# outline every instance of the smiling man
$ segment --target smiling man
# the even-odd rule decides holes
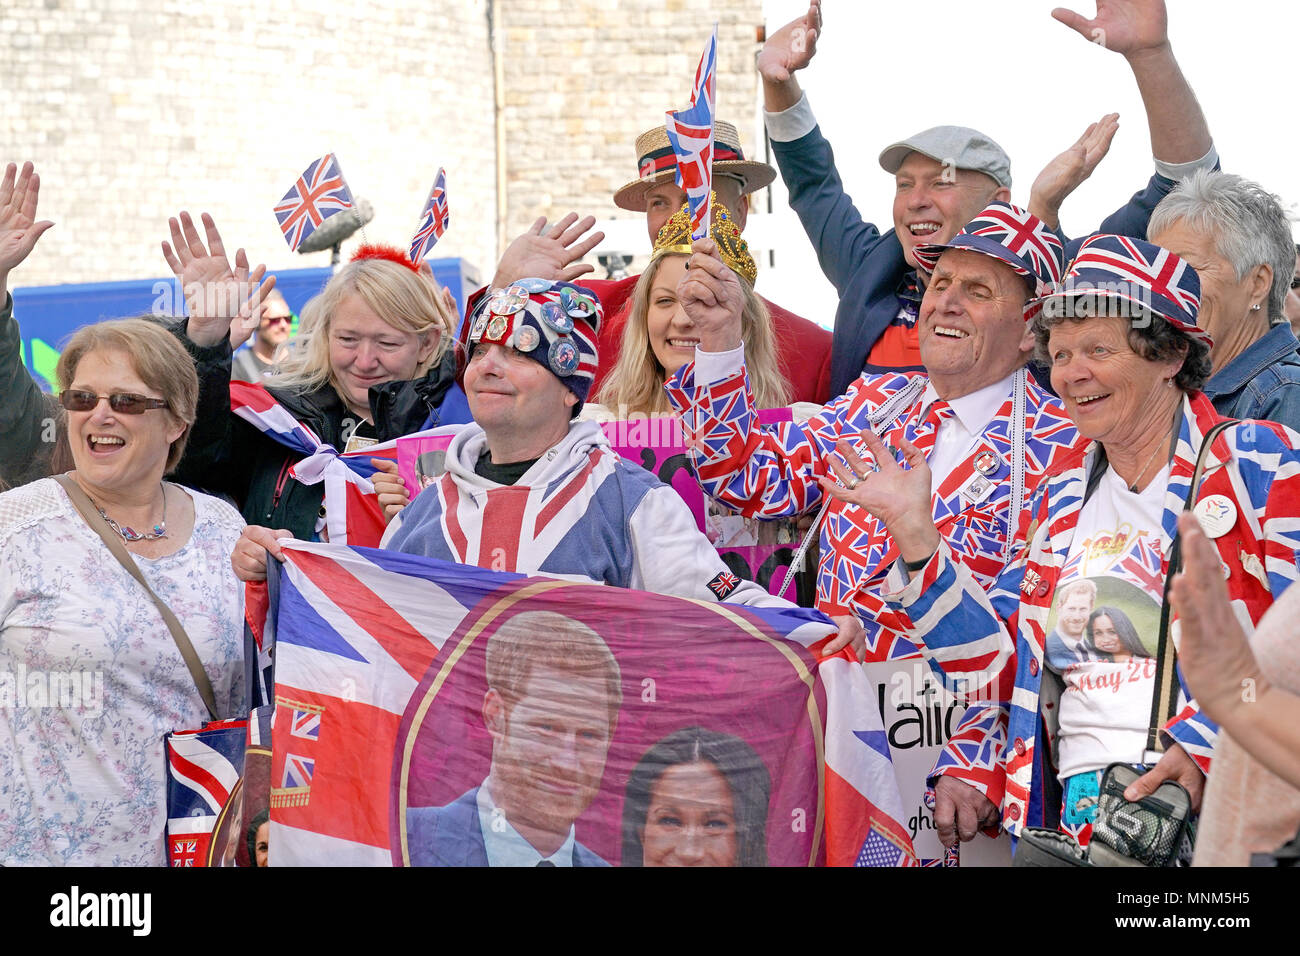
[[[839,294],[832,355],[831,396],[840,395],[862,371],[919,370],[922,366],[916,319],[927,279],[914,254],[918,244],[947,242],[991,200],[1010,201],[1011,175],[1009,156],[986,134],[961,126],[935,126],[886,147],[879,156],[880,167],[896,178],[892,230],[883,232],[864,220],[845,191],[833,155],[794,74],[811,63],[822,27],[820,0],[812,0],[807,13],[778,30],[767,41],[757,60],[764,92],[766,126],[781,175],[826,276]],[[1065,9],[1052,15],[1085,37],[1125,56],[1145,103],[1157,175],[1129,203],[1103,222],[1100,231],[1143,238],[1152,209],[1177,181],[1199,168],[1213,169],[1218,162],[1205,120],[1169,46],[1164,0],[1114,0],[1098,3],[1098,14],[1092,21]],[[1035,182],[1027,208],[1056,229],[1060,205],[1104,156],[1115,129],[1115,117],[1106,117],[1045,168]],[[988,83],[990,95],[1004,95],[994,71],[974,71],[967,78]]]
[[[609,865],[576,840],[575,823],[598,793],[622,700],[620,667],[602,638],[586,625],[553,612],[527,612],[511,618],[489,637],[485,656],[487,687],[482,706],[483,722],[492,740],[491,768],[485,781],[446,806],[410,808],[407,813],[407,838],[412,866],[485,866],[582,867]]]
[[[831,488],[854,490],[867,472],[861,434],[874,431],[896,455],[910,443],[923,452],[933,475],[933,522],[983,587],[992,587],[1009,554],[1017,520],[1039,478],[1080,452],[1080,440],[1059,402],[1028,377],[1025,366],[1034,346],[1031,299],[1062,278],[1062,243],[1038,218],[1005,203],[992,203],[947,244],[918,244],[916,262],[931,274],[918,313],[920,353],[927,375],[864,374],[840,397],[806,422],[761,427],[753,401],[740,336],[737,279],[709,251],[711,243],[697,243],[687,280],[678,291],[701,336],[695,362],[685,365],[667,385],[671,402],[683,416],[700,482],[711,497],[749,517],[774,518],[821,512],[817,608],[830,615],[856,614],[866,630],[868,660],[909,657],[916,651],[880,594],[894,561],[929,558],[929,554],[900,554],[883,520],[848,502],[832,499]],[[970,755],[997,752],[979,745],[998,730],[997,707],[971,706],[937,766],[935,821],[942,840],[973,837],[977,823],[995,823],[998,813],[985,794],[996,765]]]
[[[469,319],[469,359],[463,380],[474,422],[457,433],[446,453],[446,473],[392,519],[383,547],[503,571],[559,576],[702,600],[782,607],[793,605],[731,574],[676,491],[614,451],[598,423],[573,419],[589,392],[597,359],[596,339],[603,312],[594,296],[579,285],[533,278],[523,280],[483,300]],[[840,637],[847,642],[861,637],[861,627],[849,616],[840,621]]]

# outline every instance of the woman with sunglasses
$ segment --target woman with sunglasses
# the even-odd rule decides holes
[[[1264,419],[1300,431],[1300,345],[1284,313],[1297,262],[1289,219],[1278,198],[1255,183],[1234,174],[1201,171],[1183,181],[1156,207],[1147,230],[1152,242],[1177,254],[1197,271],[1201,284],[1200,323],[1213,338],[1212,373],[1203,390],[1220,415],[1239,419]]]
[[[183,455],[195,411],[199,384],[189,355],[168,330],[143,318],[84,326],[67,344],[56,367],[74,470],[69,475],[39,480],[0,495],[0,865],[160,865],[164,862],[165,786],[162,734],[209,719],[201,691],[157,605],[122,562],[129,560],[179,621],[212,688],[212,705],[221,717],[244,712],[241,591],[228,562],[244,522],[228,503],[163,480]]]
[[[451,346],[457,318],[428,271],[420,271],[397,249],[364,246],[302,310],[299,334],[275,374],[260,381],[278,407],[274,412],[307,427],[321,442],[340,451],[353,450],[428,428],[470,421],[468,403],[457,381],[458,358]],[[201,393],[192,443],[178,470],[178,480],[233,497],[250,526],[287,530],[294,538],[310,540],[324,535],[324,484],[302,484],[290,475],[290,468],[304,457],[232,412],[230,394],[231,355],[228,338],[232,322],[252,322],[274,280],[258,286],[263,267],[251,270],[241,248],[231,268],[212,217],[205,215],[206,248],[189,214],[171,220],[172,244],[163,243],[164,255],[185,288],[191,316],[178,332],[196,361]]]

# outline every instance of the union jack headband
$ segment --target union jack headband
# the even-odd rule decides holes
[[[1049,313],[1081,314],[1081,310],[1070,307],[1079,298],[1117,300],[1132,303],[1164,319],[1188,336],[1212,348],[1213,340],[1209,333],[1198,325],[1200,282],[1196,271],[1176,254],[1150,242],[1123,236],[1100,234],[1091,237],[1083,243],[1059,286],[1039,301]]]
[[[948,249],[967,249],[983,253],[1006,263],[1017,273],[1030,279],[1034,285],[1034,295],[1041,296],[1060,280],[1064,270],[1064,251],[1061,239],[1033,214],[1002,201],[994,201],[983,210],[949,242],[944,244],[930,243],[916,246],[913,254],[925,272],[932,272],[943,252]],[[1027,310],[1026,318],[1032,317]]]
[[[584,403],[589,393],[598,363],[596,343],[598,330],[603,319],[603,309],[598,298],[591,290],[566,282],[526,277],[483,297],[469,319],[468,348],[480,343],[507,346],[536,361],[555,375]]]

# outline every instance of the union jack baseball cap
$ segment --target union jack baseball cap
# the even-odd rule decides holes
[[[1093,314],[1073,306],[1080,299],[1104,299],[1128,302],[1163,318],[1186,335],[1212,348],[1212,337],[1199,323],[1200,281],[1195,269],[1174,253],[1148,241],[1116,235],[1097,234],[1083,243],[1058,286],[1038,301],[1048,313],[1080,315]]]
[[[918,245],[912,252],[923,269],[932,273],[943,252],[948,249],[967,249],[985,254],[1006,263],[1018,274],[1032,280],[1035,296],[1041,296],[1059,282],[1064,271],[1064,251],[1061,239],[1033,214],[1002,201],[993,201],[946,244],[933,243]]]
[[[598,330],[603,319],[603,309],[596,294],[588,289],[568,282],[526,277],[482,297],[468,320],[470,350],[477,343],[504,345],[512,348],[542,365],[563,382],[584,403],[593,383],[598,362],[596,342]]]

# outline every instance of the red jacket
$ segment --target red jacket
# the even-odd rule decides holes
[[[792,400],[824,405],[830,398],[830,363],[832,336],[831,332],[764,299],[772,318],[780,370],[792,387]],[[634,289],[640,275],[635,275],[619,280],[595,280],[584,277],[574,281],[595,292],[601,301],[605,318],[598,336],[599,363],[592,393],[596,392],[617,361]]]

